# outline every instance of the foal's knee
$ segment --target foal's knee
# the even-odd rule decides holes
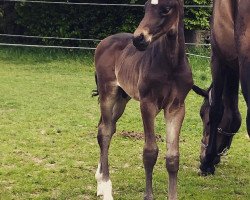
[[[179,169],[179,155],[177,154],[173,155],[167,155],[166,158],[166,167],[168,172],[177,172]]]
[[[157,146],[156,146],[153,148],[144,147],[143,154],[143,160],[144,164],[150,167],[154,166],[157,160],[158,155],[158,151],[159,151]]]

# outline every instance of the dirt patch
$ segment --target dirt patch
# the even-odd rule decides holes
[[[144,140],[144,133],[137,132],[131,131],[122,131],[120,134],[122,137],[131,139],[140,140]],[[159,142],[164,142],[164,140],[160,134],[156,134],[156,140]]]
[[[45,159],[42,159],[36,156],[33,156],[31,153],[25,152],[21,150],[15,150],[14,153],[15,153],[22,156],[24,159],[29,161],[31,160],[36,164],[42,164],[44,160]]]

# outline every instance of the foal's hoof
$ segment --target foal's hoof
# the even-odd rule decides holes
[[[153,200],[153,195],[145,195],[144,198],[144,200]]]
[[[200,170],[199,175],[202,176],[214,175],[215,169],[214,165],[209,165],[201,164],[200,166]]]

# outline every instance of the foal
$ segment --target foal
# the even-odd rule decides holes
[[[216,144],[217,142],[217,133],[218,127],[223,115],[224,109],[222,97],[224,88],[228,87],[231,94],[234,98],[230,100],[232,106],[238,106],[238,100],[239,80],[241,83],[242,91],[248,108],[247,111],[247,127],[249,137],[250,135],[250,0],[214,0],[212,21],[211,26],[212,61],[212,73],[213,85],[211,95],[211,104],[209,114],[210,129],[208,146],[207,147],[205,156],[201,161],[200,168],[203,174],[213,174],[215,170],[213,161],[217,154]]]
[[[184,101],[193,84],[192,75],[184,50],[183,17],[183,2],[180,0],[148,0],[145,6],[145,15],[139,26],[133,34],[123,33],[114,35],[105,39],[99,44],[95,53],[95,61],[97,81],[100,102],[101,116],[98,128],[98,141],[100,148],[100,160],[96,174],[97,184],[97,196],[102,195],[105,200],[112,200],[112,185],[110,180],[108,160],[108,151],[111,139],[116,129],[116,123],[123,113],[127,102],[132,98],[140,102],[140,106],[144,129],[145,139],[145,143],[143,151],[143,160],[146,177],[146,183],[145,200],[153,200],[152,181],[153,168],[156,162],[158,154],[158,148],[154,131],[154,123],[156,115],[163,109],[167,126],[167,142],[166,167],[169,174],[169,199],[173,200],[177,198],[177,175],[179,167],[179,135],[185,112]]]

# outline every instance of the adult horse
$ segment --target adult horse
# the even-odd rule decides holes
[[[238,92],[238,87],[233,87],[239,84],[239,79],[235,79],[234,70],[227,70],[226,82],[223,89],[222,103],[224,108],[222,118],[219,124],[217,129],[216,150],[216,156],[213,161],[213,164],[217,165],[220,161],[221,156],[225,155],[230,148],[234,136],[239,129],[241,125],[241,116],[238,107],[238,95],[231,90],[237,90]],[[198,86],[194,85],[192,89],[200,96],[204,97],[203,103],[200,109],[200,116],[203,122],[203,136],[201,142],[200,160],[202,161],[204,159],[207,147],[208,146],[210,125],[209,115],[211,103],[212,102],[211,95],[213,88],[213,83],[207,90],[202,89]],[[201,175],[207,175],[202,172],[201,171]]]
[[[222,98],[224,89],[229,93],[232,98],[228,99],[231,109],[232,119],[237,118],[238,112],[238,100],[239,80],[241,83],[242,91],[248,108],[247,111],[247,119],[246,119],[248,135],[250,135],[250,58],[250,0],[214,0],[212,21],[211,24],[212,64],[212,75],[213,85],[211,89],[211,103],[209,111],[209,118],[210,128],[208,137],[209,137],[205,155],[201,160],[200,170],[204,174],[214,174],[215,169],[214,164],[214,160],[217,155],[217,150],[216,146],[217,142],[218,128],[224,112],[224,107]]]
[[[185,53],[184,35],[183,26],[183,0],[149,0],[145,5],[145,15],[139,26],[133,34],[124,33],[111,36],[103,40],[98,46],[95,55],[96,76],[100,103],[101,117],[98,128],[98,141],[100,148],[100,160],[96,174],[97,184],[97,195],[102,195],[105,200],[112,200],[112,185],[110,179],[108,160],[108,151],[111,139],[116,129],[116,123],[123,113],[127,102],[132,98],[140,102],[140,106],[144,129],[145,139],[145,143],[143,151],[143,160],[146,176],[146,190],[144,200],[153,200],[152,181],[152,172],[158,156],[158,148],[156,142],[156,137],[154,131],[154,123],[156,115],[163,109],[167,125],[167,142],[166,167],[169,174],[169,200],[177,199],[177,175],[179,167],[179,135],[185,112],[184,101],[193,84],[192,75]]]

